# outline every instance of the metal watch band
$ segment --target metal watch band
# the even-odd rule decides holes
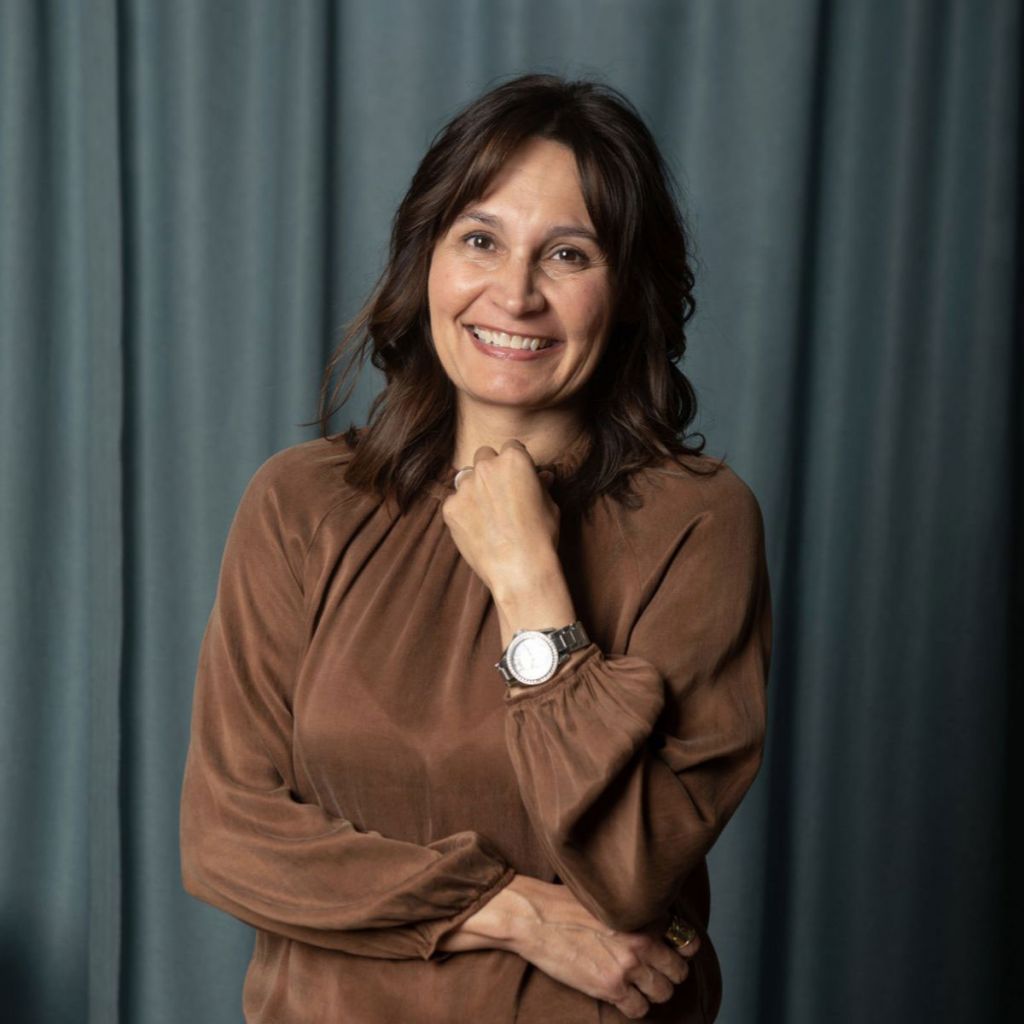
[[[548,634],[554,643],[559,655],[559,664],[571,653],[587,645],[590,641],[583,626],[581,621],[578,620],[570,625],[555,629],[544,629],[540,631]]]
[[[552,627],[535,630],[519,630],[514,634],[513,639],[525,632],[537,632],[545,634],[553,642],[557,655],[557,664],[560,665],[571,653],[588,645],[590,640],[581,621],[579,620],[564,627]],[[519,684],[519,680],[509,671],[507,659],[508,647],[495,666],[508,684]]]

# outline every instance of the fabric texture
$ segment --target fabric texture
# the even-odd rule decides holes
[[[459,1020],[592,1022],[626,1020],[615,1008],[551,979],[514,953],[498,950],[445,953],[438,941],[521,873],[566,884],[591,912],[613,927],[631,931],[674,908],[698,928],[704,942],[688,978],[648,1021],[713,1021],[721,999],[721,977],[709,927],[709,888],[705,857],[750,785],[761,762],[771,641],[771,605],[760,506],[750,489],[728,465],[705,477],[712,460],[693,455],[634,474],[639,510],[602,497],[588,516],[562,517],[559,550],[576,609],[591,638],[544,685],[509,690],[494,667],[502,649],[497,614],[488,590],[459,554],[441,513],[455,470],[449,469],[407,514],[349,486],[343,475],[352,450],[340,439],[303,442],[272,455],[254,474],[237,508],[222,559],[218,589],[199,655],[180,821],[183,880],[187,891],[258,929],[242,998],[248,1024]],[[584,450],[577,445],[554,465],[559,477],[572,472]]]

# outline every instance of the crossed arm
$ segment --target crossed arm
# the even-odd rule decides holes
[[[581,944],[564,939],[586,933],[596,963],[602,950],[620,978],[601,994],[631,1016],[644,998],[636,979],[648,978],[647,997],[657,999],[681,968],[660,937],[667,910],[685,878],[705,855],[748,787],[760,761],[770,618],[760,519],[756,504],[741,502],[694,518],[665,557],[623,655],[606,654],[595,643],[575,653],[549,682],[507,696],[506,740],[530,819],[563,886],[518,876],[485,836],[464,831],[422,846],[355,829],[350,823],[295,799],[290,756],[291,718],[282,687],[298,661],[304,613],[301,576],[288,552],[272,471],[257,473],[238,508],[225,550],[217,596],[202,645],[181,811],[182,869],[187,891],[249,923],[305,942],[370,957],[429,959],[487,945],[516,950],[555,977],[580,955]],[[534,567],[545,572],[550,606],[540,606],[533,585],[493,584],[505,643],[515,629],[570,622],[575,618],[560,566],[534,558]],[[581,991],[594,980],[575,975]]]

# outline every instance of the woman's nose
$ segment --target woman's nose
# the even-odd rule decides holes
[[[495,282],[496,298],[502,309],[511,316],[520,316],[526,313],[535,312],[542,308],[545,300],[543,294],[537,286],[537,268],[532,260],[509,257],[499,271]]]

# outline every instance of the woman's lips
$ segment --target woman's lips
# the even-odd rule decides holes
[[[480,340],[469,327],[464,327],[473,345],[485,354],[500,359],[516,361],[528,361],[542,358],[559,349],[563,343],[560,341],[556,341],[546,347],[535,351],[526,349],[517,349],[494,346]]]

